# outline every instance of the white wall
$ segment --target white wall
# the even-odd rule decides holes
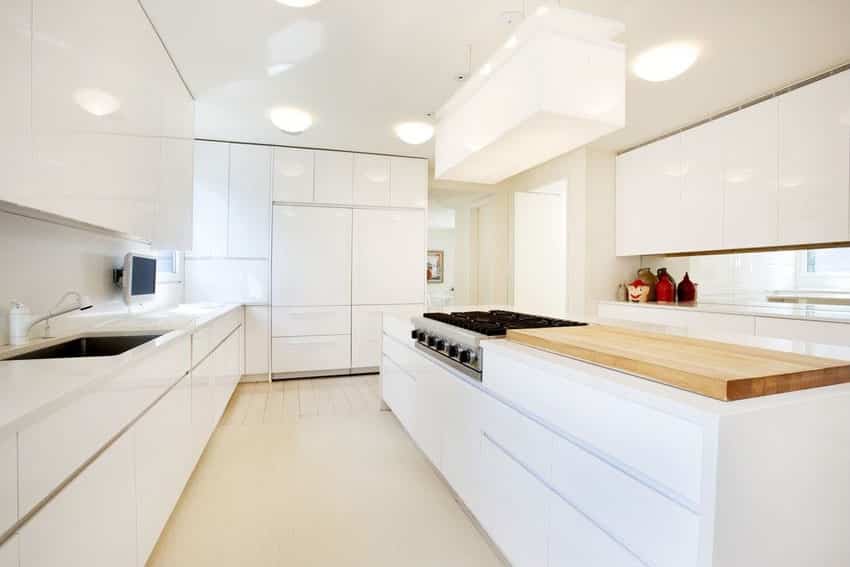
[[[81,229],[73,228],[0,211],[0,297],[0,345],[8,343],[8,307],[12,300],[22,301],[36,314],[45,314],[66,291],[75,290],[90,297],[95,305],[94,309],[79,313],[77,317],[90,316],[114,311],[127,312],[121,293],[112,283],[112,269],[123,265],[123,257],[128,251],[148,252],[151,248],[144,244]],[[157,283],[157,299],[146,307],[151,309],[182,302],[183,286],[180,282],[168,284]],[[60,332],[63,324],[70,324],[62,319],[76,317],[71,314],[58,318],[53,325],[54,331]]]

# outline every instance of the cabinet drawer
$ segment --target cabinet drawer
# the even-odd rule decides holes
[[[640,557],[645,564],[660,567],[689,567],[697,565],[699,546],[699,519],[697,515],[566,440],[556,437],[553,451],[552,486],[570,504]]]
[[[17,477],[17,448],[16,435],[12,433],[0,439],[0,534],[17,521],[17,500],[18,496]]]
[[[510,407],[490,396],[484,396],[484,402],[482,406],[482,428],[486,435],[506,450],[517,460],[547,482],[551,479],[551,455],[554,436],[549,430]]]
[[[202,360],[232,332],[236,327],[242,323],[243,315],[243,309],[236,309],[210,322],[194,332],[192,336],[192,367],[196,365]]]
[[[189,337],[182,337],[175,340],[161,352],[152,354],[135,366],[114,377],[94,386],[66,405],[19,432],[19,508],[21,514],[25,513],[54,489],[124,427],[134,419],[160,395],[188,371],[190,362]]]
[[[551,531],[549,541],[549,567],[645,567],[642,562],[557,495],[553,494],[551,498],[550,521]]]
[[[274,307],[272,315],[272,337],[295,337],[317,335],[345,335],[351,333],[351,309],[348,305],[343,307]]]
[[[383,357],[381,374],[382,386],[382,395],[384,400],[408,432],[412,433],[414,402],[416,383],[412,378],[402,371],[400,367],[387,357]]]
[[[756,321],[756,335],[761,336],[836,345],[850,346],[850,324],[795,320],[787,319],[759,317]]]
[[[286,337],[277,337],[272,339],[272,372],[278,373],[289,372],[307,372],[329,370],[346,370],[350,368],[350,335],[334,335],[330,336]]]

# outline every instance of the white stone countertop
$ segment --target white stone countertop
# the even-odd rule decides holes
[[[741,303],[716,303],[712,302],[684,303],[634,303],[619,301],[601,300],[599,304],[626,306],[638,308],[696,311],[715,313],[791,319],[840,323],[850,323],[850,306],[844,305],[805,304],[763,302]]]

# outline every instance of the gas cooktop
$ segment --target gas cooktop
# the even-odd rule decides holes
[[[582,326],[587,323],[551,318],[502,310],[493,310],[489,311],[479,311],[444,313],[424,313],[425,318],[461,328],[490,337],[506,335],[508,329],[523,329]]]

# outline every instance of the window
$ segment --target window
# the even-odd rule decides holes
[[[179,252],[175,251],[158,251],[154,253],[157,260],[157,282],[163,283],[172,282],[178,282],[182,281],[181,276],[181,257]]]
[[[801,289],[828,290],[850,292],[850,248],[835,248],[831,249],[809,250],[800,252],[797,287]]]

